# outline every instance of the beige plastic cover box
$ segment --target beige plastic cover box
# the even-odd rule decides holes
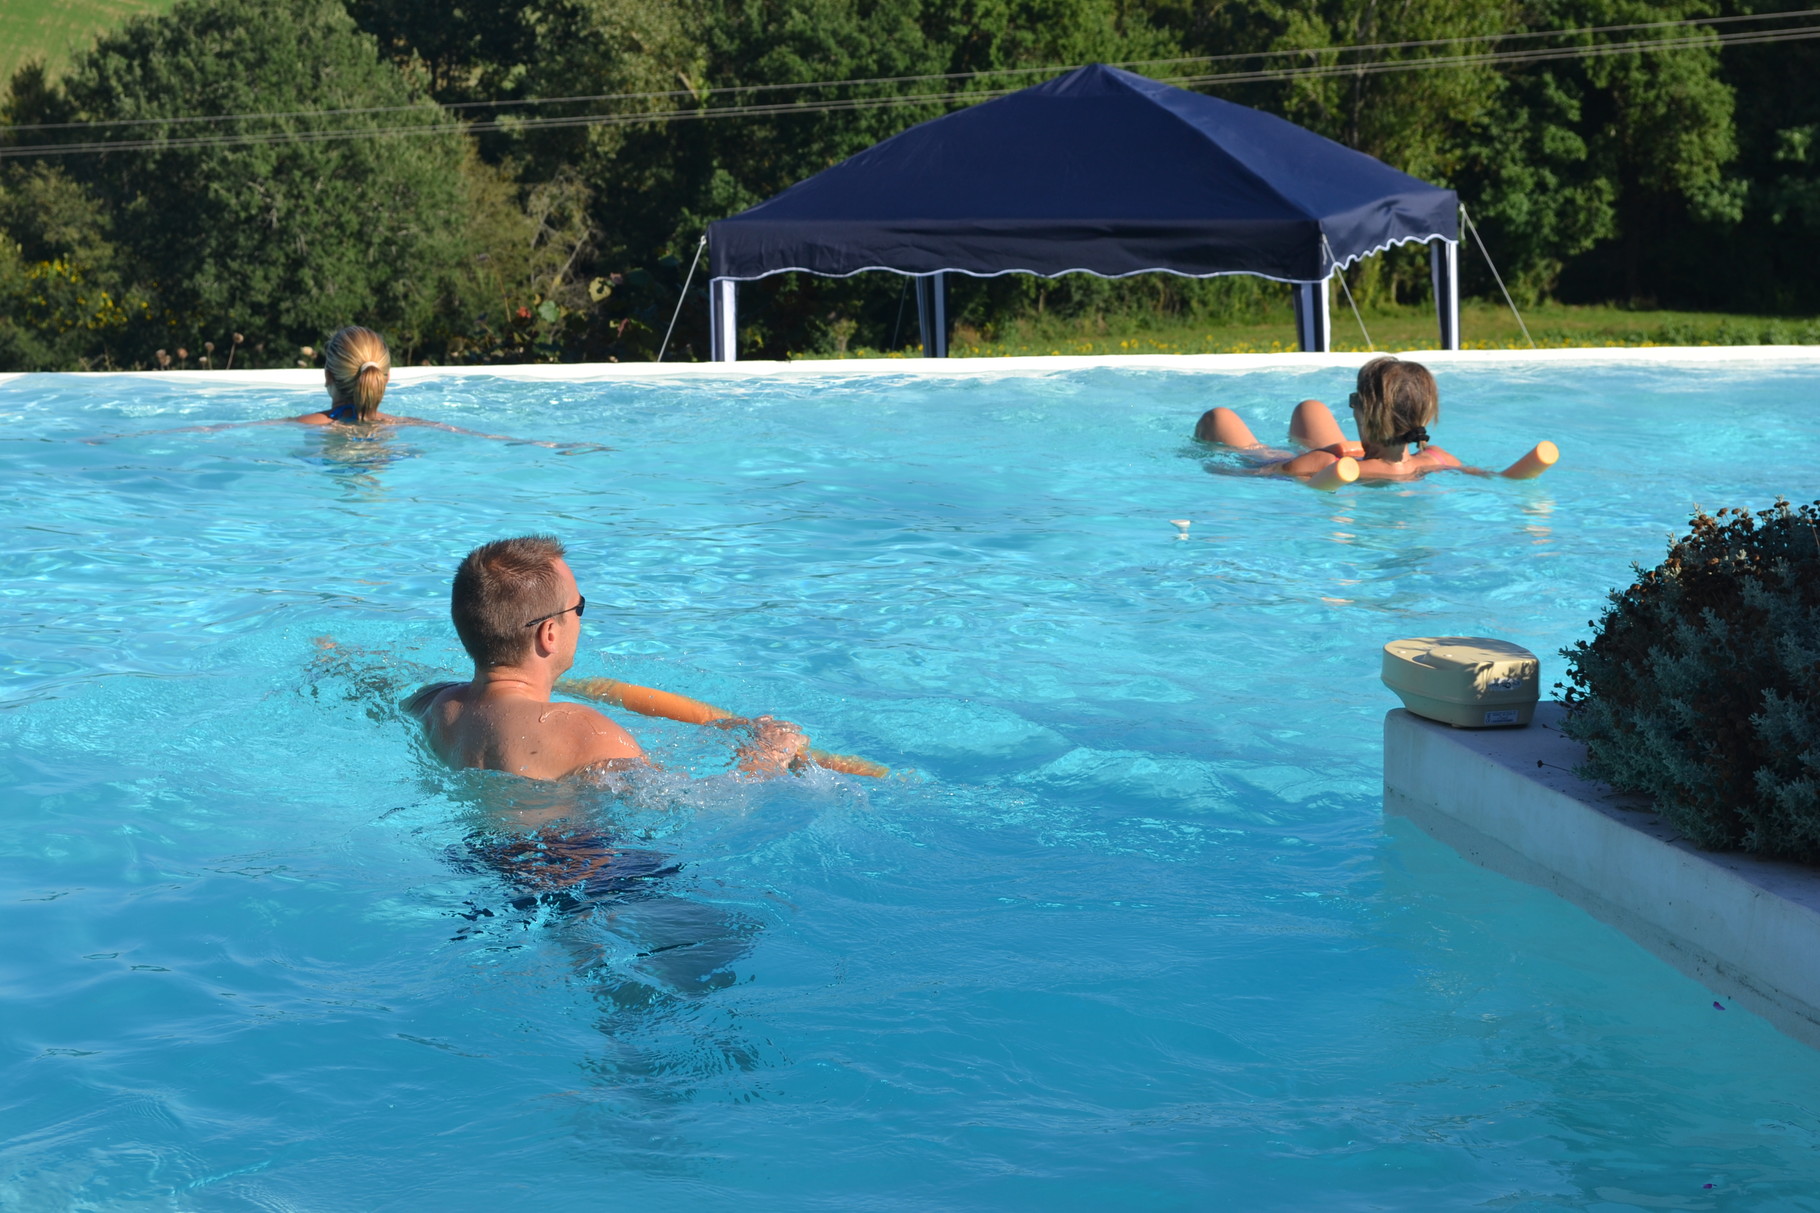
[[[1412,713],[1460,728],[1519,727],[1530,724],[1539,696],[1539,660],[1523,647],[1496,639],[1458,636],[1409,638],[1389,642],[1383,649],[1382,679]]]

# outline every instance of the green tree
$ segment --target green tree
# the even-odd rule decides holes
[[[151,310],[144,291],[131,283],[125,271],[129,262],[107,236],[108,224],[100,204],[56,166],[40,163],[13,174],[0,190],[0,286],[0,371],[51,369],[110,369],[120,361],[131,329],[147,320]]]
[[[445,0],[347,0],[346,7],[359,27],[376,37],[380,50],[441,104],[470,104],[514,95],[527,66],[535,62],[535,26],[527,0],[502,0],[452,4]]]
[[[1393,4],[1375,0],[1320,0],[1314,3],[1289,3],[1282,0],[1241,0],[1207,7],[1159,3],[1158,19],[1178,30],[1185,49],[1215,57],[1208,65],[1189,68],[1212,78],[1200,88],[1233,101],[1265,109],[1426,180],[1452,186],[1469,159],[1466,135],[1484,121],[1498,92],[1499,77],[1494,65],[1469,60],[1486,35],[1510,29],[1516,17],[1512,0],[1414,0]],[[1428,297],[1427,252],[1414,248],[1367,259],[1348,276],[1360,301],[1379,302]],[[1243,73],[1253,78],[1228,82],[1220,77]]]
[[[1490,242],[1507,283],[1519,300],[1531,304],[1551,293],[1567,263],[1617,232],[1619,190],[1613,179],[1589,167],[1588,137],[1582,130],[1583,89],[1547,72],[1498,80],[1493,93],[1497,103],[1465,141],[1462,166],[1456,179],[1463,200]],[[1479,265],[1477,248],[1468,248],[1464,257],[1469,279],[1490,291],[1492,284]]]
[[[1746,188],[1727,171],[1736,154],[1733,91],[1724,79],[1712,31],[1698,27],[1568,33],[1592,27],[1689,20],[1713,14],[1714,6],[1704,0],[1539,0],[1524,11],[1527,28],[1542,36],[1510,44],[1514,47],[1547,47],[1580,52],[1572,58],[1505,67],[1490,106],[1467,143],[1469,161],[1458,182],[1522,293],[1532,297],[1553,292],[1564,271],[1577,262],[1575,294],[1601,298],[1646,300],[1651,260],[1685,221],[1732,223],[1740,217]],[[1679,49],[1608,51],[1615,43],[1691,35],[1696,44]]]
[[[153,346],[193,345],[241,330],[275,362],[354,319],[388,331],[403,357],[436,351],[486,299],[475,235],[509,251],[511,242],[498,221],[476,228],[487,172],[438,106],[414,92],[334,0],[181,0],[167,15],[136,19],[103,37],[54,86],[13,90],[9,116],[21,123],[81,122],[89,139],[130,139],[150,144],[141,149],[67,156],[66,174],[106,215],[106,234],[153,296],[152,319],[132,327],[143,347],[130,360],[146,361]],[[54,142],[66,132],[22,131],[19,142]]]
[[[534,349],[541,355],[600,358],[655,349],[657,270],[678,227],[679,186],[690,170],[668,123],[643,117],[705,100],[706,42],[701,5],[692,0],[510,0],[495,6],[449,8],[426,0],[349,0],[349,9],[397,67],[481,126],[476,140],[486,159],[517,184],[516,206],[529,218],[509,274],[487,274],[497,294],[511,302],[502,319],[491,316],[482,326],[496,356],[510,357]]]
[[[1210,87],[1232,99],[1274,111],[1422,178],[1458,188],[1519,294],[1533,299],[1551,293],[1566,267],[1592,254],[1603,296],[1639,296],[1650,262],[1642,250],[1661,245],[1678,222],[1735,222],[1745,190],[1726,170],[1735,152],[1731,97],[1710,32],[1703,43],[1672,51],[1606,53],[1613,42],[1678,33],[1673,30],[1557,34],[1586,27],[1699,18],[1714,11],[1704,0],[1459,0],[1283,2],[1279,0],[1235,0],[1206,8],[1159,0],[1159,19],[1178,29],[1186,47],[1211,54],[1285,52],[1231,66],[1278,69],[1285,79]],[[1426,269],[1419,254],[1405,251],[1366,262],[1357,278],[1363,295],[1380,299],[1425,296]],[[1567,51],[1567,58],[1531,61],[1486,58],[1547,48]],[[1468,279],[1492,290],[1491,282],[1471,257]]]
[[[1596,169],[1616,186],[1621,210],[1619,229],[1623,297],[1645,299],[1644,264],[1683,216],[1699,221],[1736,222],[1741,216],[1747,183],[1726,174],[1737,152],[1733,120],[1735,95],[1720,74],[1718,47],[1709,29],[1700,45],[1681,50],[1602,56],[1585,60],[1584,74],[1596,100],[1588,147]],[[1676,20],[1713,15],[1716,6],[1704,0],[1623,0],[1570,9],[1600,23]]]
[[[1747,186],[1742,220],[1670,216],[1672,225],[1642,265],[1650,292],[1686,306],[1765,311],[1783,315],[1820,311],[1820,181],[1820,161],[1813,135],[1820,125],[1820,46],[1803,40],[1726,47],[1720,54],[1721,75],[1734,94],[1738,157],[1727,173],[1734,187]],[[1727,12],[1777,11],[1788,6],[1762,0],[1727,5]]]

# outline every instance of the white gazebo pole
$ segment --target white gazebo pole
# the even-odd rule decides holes
[[[1320,352],[1332,352],[1332,329],[1330,297],[1333,274],[1317,285],[1317,305],[1315,312],[1318,328],[1318,337],[1316,347]],[[1332,273],[1337,275],[1340,271],[1337,266]]]
[[[916,276],[917,309],[924,357],[948,357],[948,334],[945,303],[945,272],[936,272],[931,274]]]
[[[945,358],[949,357],[949,329],[946,314],[946,273],[938,273],[933,276],[931,288],[933,297],[932,304],[936,352],[935,356]]]
[[[736,280],[729,278],[714,278],[710,284],[711,323],[710,359],[717,362],[734,362],[737,356],[737,335]]]
[[[1458,242],[1441,238],[1430,241],[1433,291],[1436,304],[1439,334],[1439,348],[1446,350],[1460,350]]]
[[[1317,282],[1296,284],[1295,303],[1298,342],[1301,349],[1307,352],[1329,352],[1331,348],[1331,322],[1329,308],[1329,278]]]

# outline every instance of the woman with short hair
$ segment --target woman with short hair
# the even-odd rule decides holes
[[[1290,422],[1290,439],[1308,450],[1299,455],[1264,447],[1233,410],[1220,406],[1206,412],[1196,425],[1195,438],[1239,449],[1261,460],[1258,471],[1295,476],[1318,488],[1333,489],[1356,480],[1409,480],[1436,470],[1457,469],[1484,475],[1484,470],[1464,466],[1457,458],[1431,442],[1428,427],[1439,419],[1438,387],[1426,366],[1382,355],[1361,366],[1349,403],[1361,441],[1349,442],[1328,407],[1319,400],[1307,399],[1297,405]],[[1537,477],[1559,458],[1554,443],[1542,442],[1500,475],[1518,480]]]

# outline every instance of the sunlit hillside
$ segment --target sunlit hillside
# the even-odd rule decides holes
[[[8,80],[18,67],[35,56],[45,59],[53,72],[66,63],[71,53],[86,46],[95,34],[140,13],[162,11],[169,8],[174,0],[0,0],[0,81]]]

